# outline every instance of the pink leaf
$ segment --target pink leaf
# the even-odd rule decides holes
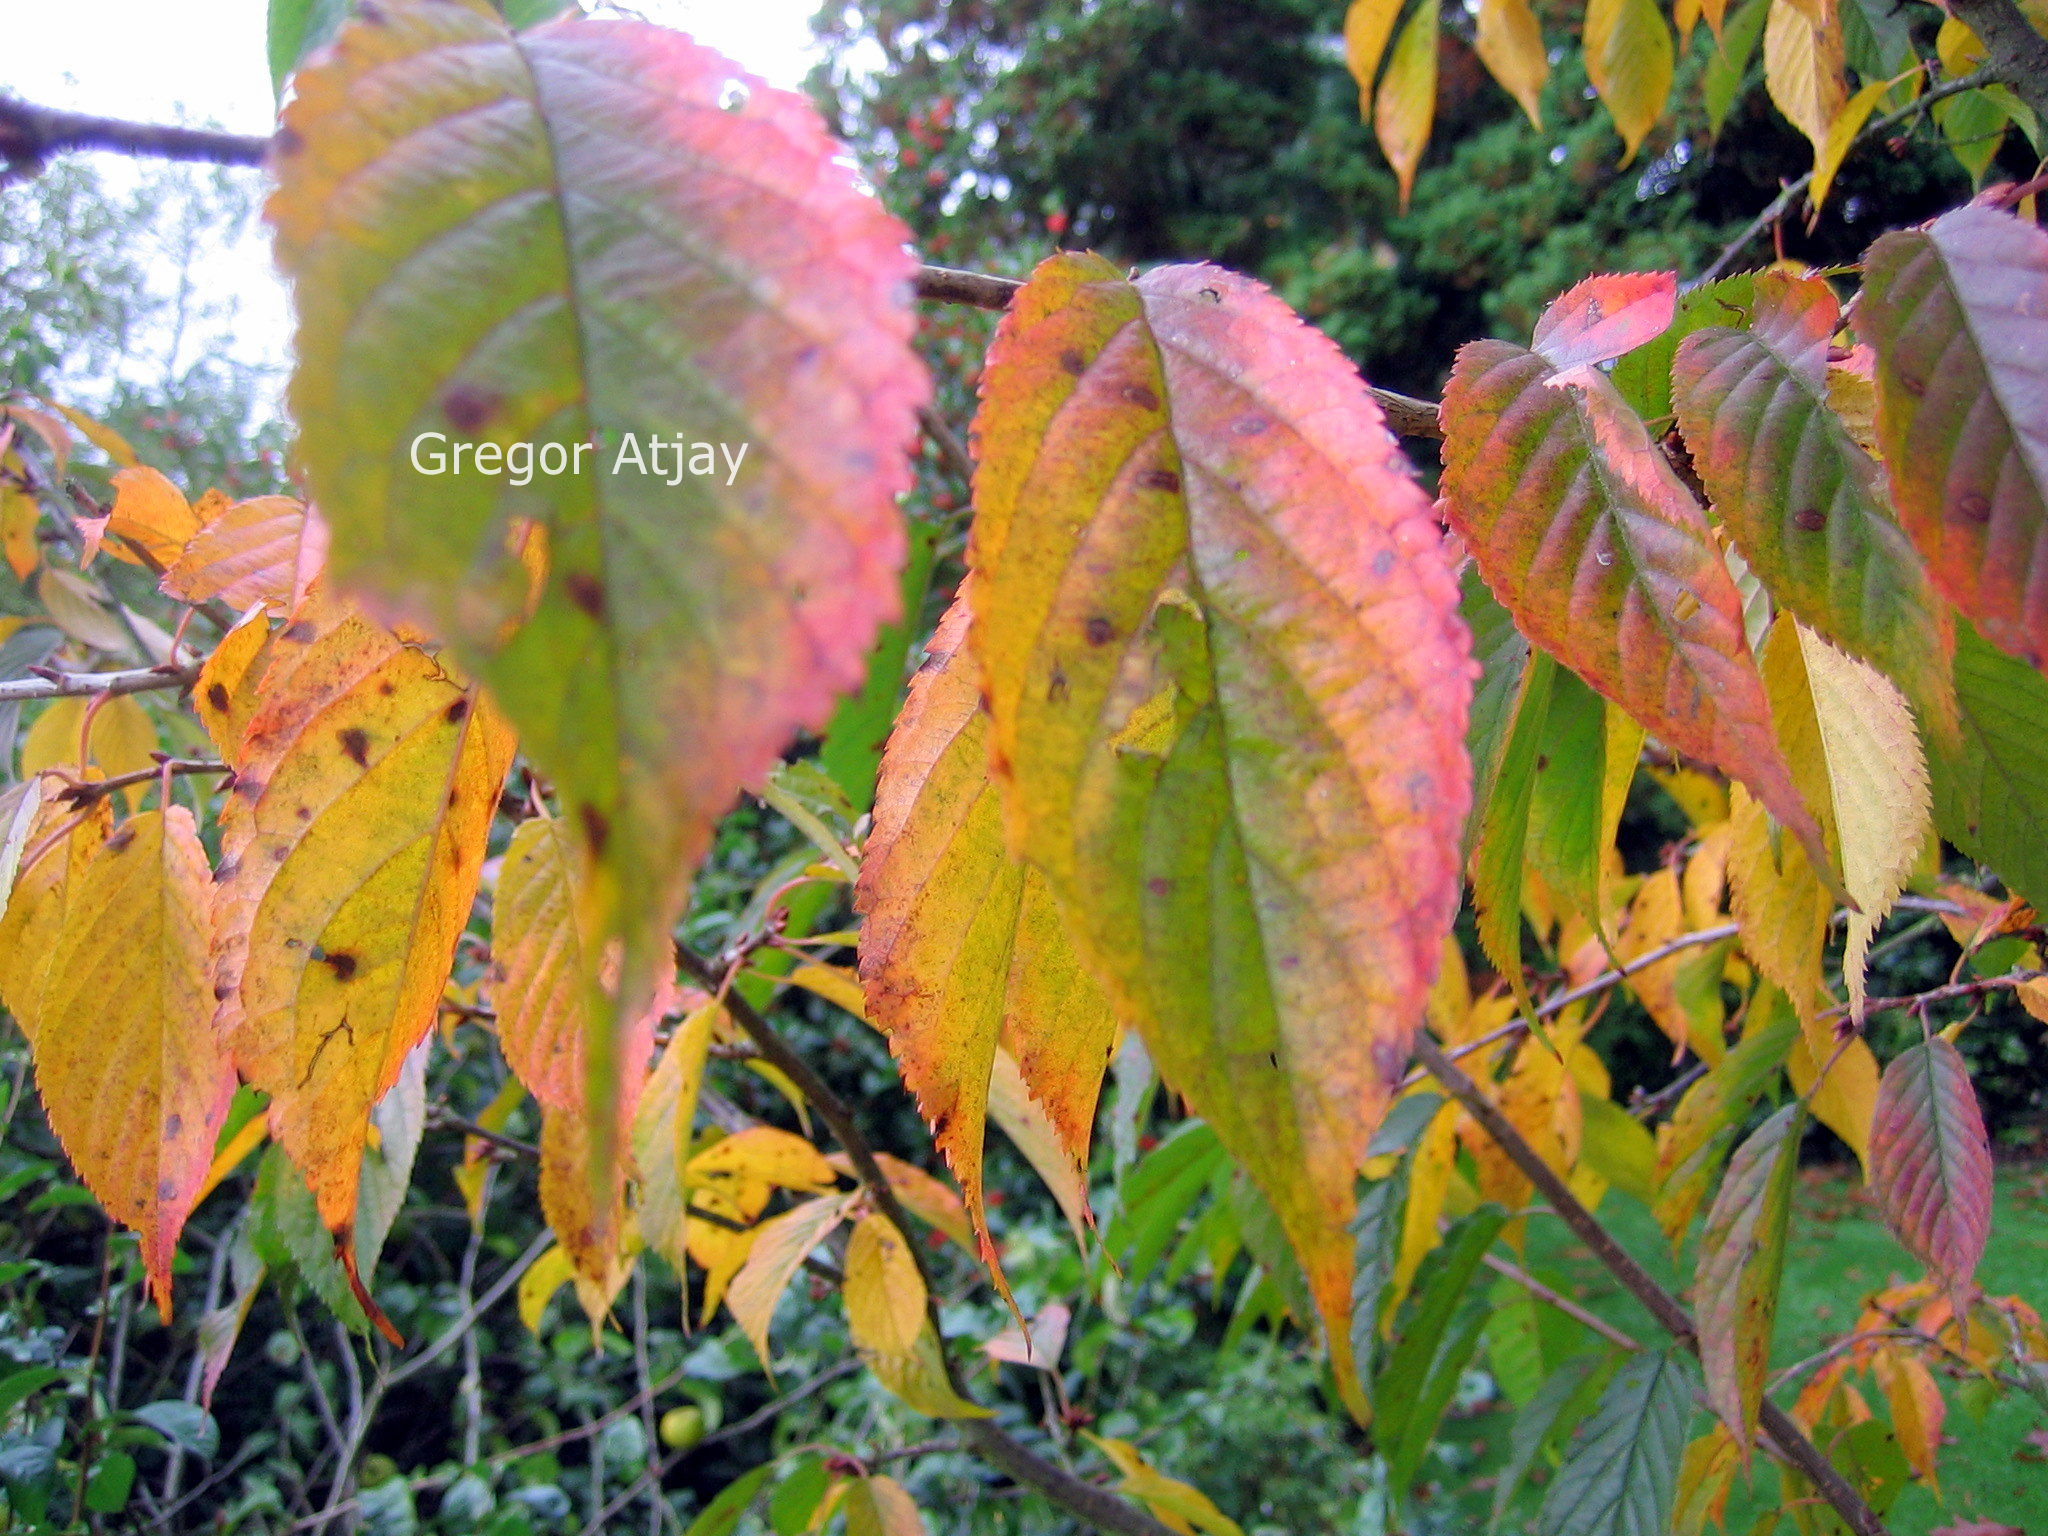
[[[1954,1045],[1939,1035],[1902,1053],[1886,1069],[1880,1083],[1870,1142],[1870,1179],[1888,1224],[1901,1242],[1954,1290],[1969,1285],[1987,1243],[1991,1214],[1992,1162],[1986,1130],[1968,1072]]]
[[[1535,327],[1532,348],[1560,370],[1601,363],[1617,357],[1657,337],[1673,323],[1676,307],[1676,277],[1673,271],[1593,276],[1575,285],[1547,308]]]

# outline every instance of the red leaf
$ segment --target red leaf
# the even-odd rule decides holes
[[[1657,337],[1672,324],[1676,311],[1676,274],[1669,271],[1591,276],[1576,285],[1548,306],[1536,325],[1531,347],[1561,371],[1611,360]]]
[[[1745,637],[1741,599],[1702,512],[1637,418],[1603,374],[1587,368],[1563,375],[1541,355],[1507,342],[1486,340],[1463,346],[1445,395],[1446,459],[1443,499],[1451,524],[1470,547],[1482,575],[1525,633],[1675,750],[1708,761],[1739,780],[1806,846],[1817,870],[1833,870],[1819,826],[1799,796],[1773,732],[1765,689]]]
[[[1956,1291],[1968,1286],[1985,1249],[1991,1221],[1992,1163],[1988,1139],[1975,1092],[1960,1054],[1947,1039],[1937,1036],[1900,1054],[1886,1069],[1881,1080],[1870,1141],[1870,1180],[1888,1224],[1904,1245]]]
[[[2006,213],[1972,207],[1948,214],[1924,229],[1889,233],[1870,248],[1859,325],[1877,350],[1877,428],[1901,521],[1929,564],[1934,583],[1991,642],[2041,668],[2048,664],[2048,232]]]

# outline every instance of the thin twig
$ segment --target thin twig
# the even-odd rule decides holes
[[[1640,1342],[1571,1299],[1565,1297],[1511,1262],[1488,1252],[1481,1257],[1487,1267],[1525,1289],[1534,1297],[1564,1313],[1623,1350],[1634,1353],[1644,1349]]]
[[[158,760],[152,768],[133,771],[102,780],[67,779],[64,787],[51,796],[52,800],[81,806],[95,803],[119,790],[158,782],[167,777],[213,774],[233,774],[231,765],[219,761],[171,758],[161,753],[151,753]],[[55,770],[45,769],[46,773],[62,776]]]
[[[387,1392],[428,1367],[451,1347],[512,1288],[553,1242],[553,1233],[544,1228],[480,1298],[416,1356],[390,1370],[384,1384]]]
[[[117,696],[160,690],[188,689],[197,681],[202,663],[196,662],[180,667],[165,665],[105,672],[68,672],[53,668],[34,668],[30,677],[0,682],[0,704],[70,697]]]

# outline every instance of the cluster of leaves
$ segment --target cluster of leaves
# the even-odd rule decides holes
[[[298,306],[298,453],[319,506],[278,496],[188,498],[75,411],[11,400],[0,429],[15,569],[52,622],[3,708],[46,696],[1,807],[0,995],[33,1048],[40,1099],[73,1164],[139,1255],[167,1319],[189,1214],[267,1140],[235,1301],[209,1315],[216,1380],[267,1269],[289,1263],[348,1323],[403,1342],[369,1287],[426,1119],[425,1074],[439,1019],[488,1022],[511,1078],[471,1125],[460,1184],[479,1223],[490,1149],[528,1094],[538,1108],[539,1199],[556,1246],[536,1250],[519,1294],[530,1324],[572,1283],[596,1334],[647,1254],[698,1280],[766,1366],[800,1269],[841,1295],[851,1349],[886,1391],[987,1435],[950,1353],[912,1215],[986,1264],[1014,1307],[984,1190],[992,1118],[1035,1168],[1085,1243],[1094,1123],[1113,1064],[1136,1104],[1153,1072],[1193,1116],[1123,1182],[1110,1246],[1168,1272],[1254,1259],[1234,1329],[1287,1319],[1322,1340],[1327,1390],[1369,1432],[1395,1504],[1408,1500],[1468,1363],[1492,1332],[1571,1305],[1499,1251],[1517,1252],[1537,1193],[1593,1230],[1610,1187],[1651,1203],[1675,1249],[1703,1207],[1690,1315],[1643,1292],[1675,1337],[1660,1350],[1603,1326],[1617,1354],[1548,1358],[1538,1347],[1500,1510],[1539,1461],[1557,1459],[1537,1523],[1699,1529],[1761,1442],[1794,1510],[1824,1500],[1858,1528],[1898,1490],[1854,1371],[1875,1372],[1904,1464],[1935,1477],[1942,1402],[1933,1367],[2042,1393],[2041,1319],[2020,1299],[1983,1297],[1974,1272],[1989,1239],[1991,1158],[1976,1091],[1933,1002],[2008,990],[2048,1013],[2030,899],[2047,899],[2048,587],[2031,570],[2048,520],[2039,444],[2048,235],[1994,200],[1882,238],[1866,257],[1853,321],[1821,276],[1771,269],[1679,295],[1669,273],[1592,278],[1557,298],[1529,344],[1462,349],[1441,412],[1441,503],[1431,503],[1350,364],[1259,283],[1208,264],[1127,274],[1095,256],[1043,262],[1010,299],[979,379],[969,573],[897,712],[931,541],[913,560],[897,500],[931,388],[903,297],[917,276],[904,229],[861,191],[811,109],[674,33],[582,18],[517,33],[484,4],[385,4],[367,11],[294,75],[269,210]],[[1792,1173],[1809,1117],[1860,1159],[1924,1285],[1892,1288],[1787,1412],[1768,1397]],[[911,1163],[876,1153],[760,1006],[779,984],[832,1003],[885,1035],[960,1193]],[[1921,1038],[1881,1065],[1859,1032],[1877,928],[1916,876],[1971,953],[2005,968],[1915,999]],[[675,935],[719,820],[752,787],[809,845],[765,881],[715,961]],[[1626,1107],[1588,1039],[1599,997],[1631,994],[1696,1068],[1665,1102]],[[920,1526],[905,1487],[873,1462],[816,1462],[777,1528]],[[1693,830],[1655,871],[1628,872],[1614,853],[1624,798],[1647,755]],[[1162,1523],[1236,1535],[1130,1439],[1087,1436],[1124,1491]],[[756,1122],[704,1087],[714,1055],[739,1056],[842,1144]],[[696,435],[759,446],[720,478],[628,472],[625,443]],[[122,466],[110,506],[65,487],[74,431]],[[106,560],[183,607],[165,634],[103,583]],[[989,1347],[997,1360],[1057,1362],[1048,1307]],[[743,1475],[699,1518],[723,1533],[766,1488],[775,1463]],[[2004,880],[1936,891],[1937,834]],[[1469,880],[1479,946],[1498,976],[1478,986],[1451,936]],[[473,464],[424,474],[410,448],[422,432],[471,446]],[[522,481],[486,469],[515,443],[577,470]],[[1473,1282],[1482,1266],[1524,1287],[1497,1325]],[[188,686],[193,716],[152,713],[136,696]],[[457,969],[488,869],[489,938]],[[807,935],[835,895],[851,894],[853,928]],[[181,661],[187,621],[222,632],[203,662]],[[779,762],[799,733],[825,731],[821,764]],[[1695,1344],[1713,1425],[1691,1438]]]

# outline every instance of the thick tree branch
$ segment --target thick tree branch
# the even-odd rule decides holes
[[[1972,29],[1988,51],[1988,71],[2005,82],[2040,118],[2048,119],[2048,38],[2035,29],[2014,0],[1951,0],[1950,11]]]
[[[1637,1262],[1573,1193],[1564,1179],[1551,1168],[1477,1084],[1424,1032],[1417,1038],[1416,1055],[1542,1193],[1554,1211],[1594,1255],[1680,1344],[1697,1354],[1699,1344],[1696,1325],[1684,1306]],[[1888,1536],[1887,1529],[1853,1486],[1848,1483],[1792,1419],[1766,1397],[1760,1409],[1761,1426],[1784,1458],[1810,1481],[1858,1536]]]

